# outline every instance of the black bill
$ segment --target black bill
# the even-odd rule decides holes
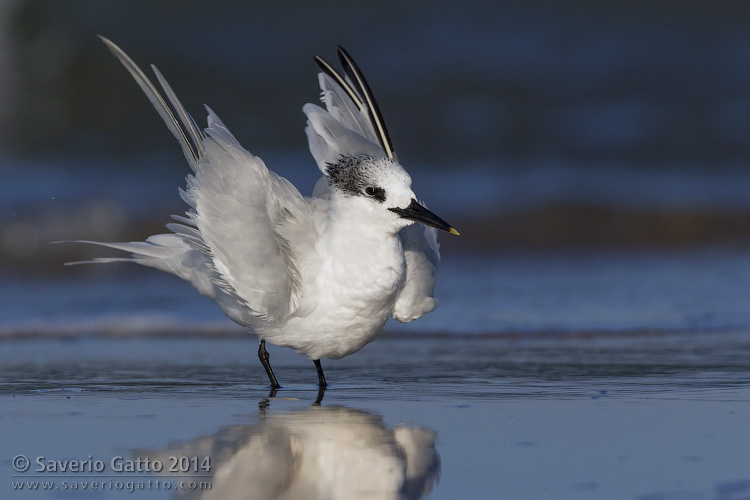
[[[441,218],[417,202],[416,199],[412,199],[410,205],[405,208],[388,208],[392,211],[404,218],[422,223],[448,232],[455,235],[459,235],[458,231]]]

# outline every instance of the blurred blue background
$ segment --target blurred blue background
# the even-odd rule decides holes
[[[355,56],[378,98],[400,158],[413,177],[415,190],[434,210],[462,231],[461,238],[440,237],[446,266],[470,257],[501,271],[519,255],[558,255],[560,283],[577,280],[569,262],[587,261],[577,250],[683,252],[685,266],[695,265],[693,250],[721,246],[741,249],[724,259],[711,252],[705,261],[740,264],[750,238],[750,9],[746,2],[592,2],[588,1],[482,2],[299,2],[287,3],[168,1],[56,2],[9,0],[0,2],[0,265],[5,319],[50,312],[49,299],[93,279],[89,295],[97,296],[113,274],[173,285],[162,294],[173,299],[182,282],[131,266],[65,268],[63,262],[110,254],[102,249],[48,243],[59,239],[140,240],[163,229],[171,214],[185,211],[177,191],[188,171],[177,145],[128,74],[96,38],[97,33],[112,39],[142,66],[156,63],[200,124],[204,119],[203,103],[212,107],[246,147],[309,194],[319,173],[307,150],[301,105],[319,99],[314,53],[333,61],[338,43]],[[536,261],[524,261],[522,269],[537,273],[539,290],[551,289]],[[522,328],[506,319],[486,322],[486,330]],[[675,272],[674,289],[688,289],[690,274]],[[529,279],[527,274],[496,275],[495,281]],[[734,298],[750,288],[743,280],[731,290]],[[623,279],[635,263],[617,261]],[[135,311],[143,283],[132,286]],[[471,273],[445,270],[457,282]],[[505,303],[519,291],[502,292],[497,302]],[[113,308],[130,303],[118,294]],[[442,283],[442,293],[451,296],[451,283]],[[490,279],[479,267],[473,278]]]

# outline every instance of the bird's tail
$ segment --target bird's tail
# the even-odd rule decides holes
[[[78,240],[73,243],[86,243],[115,249],[132,253],[130,257],[103,257],[85,261],[67,262],[65,266],[98,263],[131,262],[150,267],[173,274],[191,283],[204,295],[214,298],[215,294],[215,289],[207,272],[209,262],[206,256],[193,248],[178,234],[157,234],[149,237],[145,242],[99,242],[87,240]]]

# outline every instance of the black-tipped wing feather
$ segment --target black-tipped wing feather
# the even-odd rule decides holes
[[[141,88],[169,129],[181,145],[183,153],[194,172],[197,168],[198,161],[202,156],[202,146],[200,140],[196,140],[195,125],[191,117],[187,122],[185,118],[187,114],[180,104],[178,109],[184,128],[191,130],[189,139],[179,122],[162,97],[150,80],[125,52],[107,38],[99,36],[102,41],[119,60],[130,73]],[[179,103],[171,89],[164,88],[172,104]],[[162,78],[157,72],[157,76],[161,82]]]
[[[391,160],[396,158],[395,151],[382,115],[368,83],[354,61],[344,48],[339,45],[338,54],[346,78],[342,77],[332,66],[319,56],[315,55],[315,61],[323,72],[333,79],[342,88],[355,104],[360,111],[366,110],[369,120],[381,146]]]

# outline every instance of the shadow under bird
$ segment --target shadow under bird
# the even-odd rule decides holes
[[[363,75],[344,48],[338,47],[343,76],[320,57],[314,57],[322,72],[318,76],[325,108],[309,103],[303,107],[310,150],[322,174],[310,198],[301,195],[296,186],[267,168],[261,159],[244,149],[219,118],[208,106],[207,128],[201,131],[156,67],[151,66],[169,104],[143,72],[117,45],[102,37],[104,43],[132,75],[178,141],[193,172],[179,195],[190,206],[184,216],[172,216],[176,222],[166,225],[172,233],[153,235],[143,242],[108,243],[83,241],[130,252],[129,258],[99,258],[89,262],[130,261],[171,273],[191,283],[200,293],[214,299],[230,319],[253,330],[260,337],[259,356],[273,388],[280,387],[270,365],[265,342],[294,349],[314,360],[321,389],[327,385],[319,359],[325,357],[337,359],[354,353],[377,337],[389,317],[407,323],[435,309],[433,293],[438,256],[437,228],[458,235],[457,230],[419,203],[411,187],[411,177],[399,163],[381,114]]]

